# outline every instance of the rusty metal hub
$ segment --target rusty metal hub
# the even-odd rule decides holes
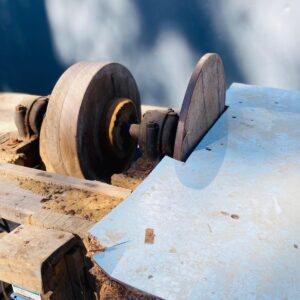
[[[129,134],[129,128],[130,124],[138,122],[138,114],[137,109],[135,104],[132,100],[124,98],[118,98],[110,102],[104,115],[104,119],[101,125],[101,130],[104,136],[105,140],[105,145],[108,150],[113,152],[117,157],[122,158],[127,156],[129,152],[132,152],[132,148],[136,148],[136,140],[132,138]]]
[[[138,142],[140,152],[145,159],[153,161],[159,161],[163,156],[168,155],[172,157],[178,120],[178,114],[171,109],[157,110],[150,110],[145,113],[140,123],[138,123],[138,115],[136,107],[132,100],[125,98],[116,98],[115,100],[110,101],[105,113],[103,121],[101,123],[101,136],[105,138],[105,146],[108,151],[120,158],[126,157],[136,146],[136,142]]]
[[[130,133],[133,137],[138,138],[138,143],[142,154],[146,159],[155,161],[161,159],[164,155],[172,156],[173,152],[176,132],[178,121],[178,114],[172,109],[167,109],[163,110],[150,110],[145,113],[142,119],[142,121],[140,125],[135,124],[131,125],[130,129]]]
[[[48,102],[49,97],[29,96],[24,98],[20,104],[16,106],[15,111],[15,123],[18,130],[20,140],[30,140],[38,138],[42,122],[47,108]]]

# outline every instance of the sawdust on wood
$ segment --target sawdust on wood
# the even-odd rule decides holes
[[[18,181],[21,188],[29,190],[44,197],[42,200],[44,209],[50,209],[65,214],[83,218],[90,221],[98,221],[106,215],[124,199],[99,193],[95,193],[66,186],[62,186],[51,183],[46,183],[28,179],[19,179]]]
[[[86,255],[87,257],[92,258],[95,253],[104,251],[107,248],[103,246],[100,243],[92,234],[88,233],[86,237],[83,241],[84,244],[87,252]]]
[[[21,188],[26,189],[43,196],[43,207],[46,209],[51,209],[68,214],[73,214],[73,210],[76,216],[87,218],[95,221],[100,219],[123,200],[102,194],[96,194],[89,192],[66,186],[62,186],[51,183],[46,183],[29,179],[17,178]],[[91,286],[96,295],[97,299],[102,300],[116,300],[127,299],[136,300],[140,299],[145,300],[153,300],[160,299],[120,283],[114,280],[103,271],[92,259],[95,253],[105,251],[106,248],[100,244],[94,236],[87,234],[86,238],[82,239],[86,251],[85,253],[90,276],[88,276]],[[153,276],[149,276],[150,281]]]
[[[159,299],[145,293],[123,284],[114,280],[103,271],[92,258],[96,252],[102,252],[106,250],[92,234],[88,234],[87,238],[83,241],[86,251],[86,258],[88,262],[89,268],[89,280],[95,294],[96,299],[103,300],[121,300],[125,299],[136,300],[154,300]]]
[[[25,159],[25,155],[23,154],[17,154],[9,153],[3,150],[0,150],[0,162],[3,163],[10,163],[18,165],[22,165],[22,167],[25,163],[24,164]]]
[[[150,161],[145,159],[141,157],[133,163],[132,164],[129,169],[124,172],[119,174],[115,174],[111,177],[111,181],[112,185],[121,187],[133,190],[137,188],[137,187],[149,174],[154,168],[156,166],[157,162]]]
[[[104,300],[121,300],[125,299],[136,300],[153,300],[160,299],[138,290],[122,284],[110,278],[95,262],[90,270],[90,274],[95,278],[96,284],[96,289],[97,299]],[[148,279],[151,280],[151,277]]]
[[[142,179],[138,178],[134,178],[122,173],[118,174],[114,174],[111,178],[111,183],[112,185],[128,189],[132,190],[136,189],[138,185],[142,182]]]

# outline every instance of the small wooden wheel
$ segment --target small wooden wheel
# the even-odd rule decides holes
[[[134,155],[136,147],[136,141],[131,141],[125,152],[118,154],[107,146],[107,135],[104,129],[108,123],[106,115],[120,98],[129,99],[131,108],[129,116],[120,116],[123,110],[113,115],[117,120],[130,118],[131,122],[140,122],[141,114],[141,108],[139,92],[135,80],[129,71],[122,65],[115,63],[82,62],[72,66],[60,77],[51,94],[40,138],[40,151],[42,159],[48,170],[63,174],[90,179],[108,180],[113,173],[119,172],[128,166]],[[118,142],[119,150],[124,148]],[[111,124],[110,132],[115,133]]]
[[[178,160],[185,161],[187,157],[195,147],[204,135],[224,110],[225,106],[225,79],[223,63],[219,55],[212,53],[208,53],[199,60],[194,70],[188,85],[185,95],[180,113],[179,118],[175,141],[174,153],[173,157]]]

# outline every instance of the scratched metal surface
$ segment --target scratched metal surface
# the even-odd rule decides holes
[[[300,93],[259,87],[235,84],[227,91],[227,110],[200,143],[185,164],[166,157],[132,195],[90,230],[103,245],[107,247],[107,251],[95,255],[96,262],[113,278],[162,298],[174,299],[300,299],[300,110]],[[155,232],[155,244],[144,244],[145,228],[153,228]]]

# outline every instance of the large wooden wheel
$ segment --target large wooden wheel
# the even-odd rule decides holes
[[[123,118],[132,122],[140,122],[141,113],[139,92],[135,80],[129,71],[122,65],[115,63],[80,62],[70,67],[60,78],[55,86],[50,98],[46,114],[41,131],[40,146],[40,153],[47,170],[67,175],[91,179],[108,180],[113,173],[122,171],[130,162],[135,152],[136,146],[136,141],[131,139],[125,146],[120,145],[123,141],[117,141],[118,149],[124,149],[124,154],[114,150],[113,146],[108,148],[107,143],[114,133],[114,126],[106,119],[109,112],[117,123]],[[131,109],[121,109],[126,106]]]
[[[180,113],[179,118],[175,141],[174,153],[173,157],[178,160],[185,161],[188,156],[208,130],[224,110],[225,106],[225,79],[223,63],[219,55],[214,53],[208,53],[199,60],[194,70],[188,85]]]

